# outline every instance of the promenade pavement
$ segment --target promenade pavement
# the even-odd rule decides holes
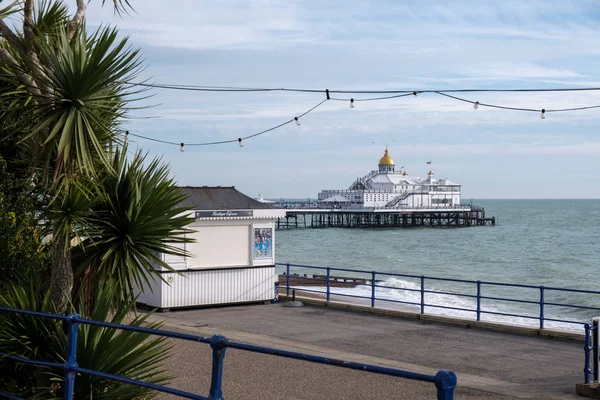
[[[199,309],[155,314],[152,319],[164,320],[165,328],[201,335],[221,334],[233,340],[341,359],[406,369],[431,374],[440,369],[450,369],[458,374],[457,399],[582,399],[574,394],[575,384],[583,380],[583,342],[524,336],[442,324],[430,323],[318,306],[291,308],[276,304],[252,305]],[[435,389],[433,384],[348,370],[335,367],[228,349],[225,363],[224,394],[225,399],[373,399],[378,398],[401,399],[435,399]],[[207,395],[210,384],[211,354],[209,345],[174,340],[173,356],[168,363],[169,373],[176,377],[171,383],[172,387]]]

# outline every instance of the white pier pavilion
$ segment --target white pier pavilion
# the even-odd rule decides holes
[[[357,178],[347,190],[323,190],[318,195],[317,204],[319,208],[329,209],[334,208],[383,208],[387,209],[428,208],[434,209],[455,207],[461,203],[461,185],[444,178],[439,179],[434,177],[434,173],[431,169],[425,178],[410,175],[403,167],[396,169],[395,163],[386,147],[383,157],[379,160],[378,169],[373,171],[362,177]]]

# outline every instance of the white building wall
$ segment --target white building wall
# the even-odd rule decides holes
[[[272,250],[272,257],[257,259],[252,258],[254,234],[254,229],[271,229],[273,245],[275,241],[275,224],[273,219],[260,219],[250,217],[242,219],[228,220],[209,219],[205,220],[200,219],[187,226],[195,232],[188,235],[196,240],[196,243],[185,244],[185,248],[191,253],[191,257],[175,257],[167,255],[163,256],[166,262],[175,269],[180,270],[202,268],[231,267],[274,264],[275,256],[275,245]]]
[[[393,185],[390,183],[371,183],[371,187],[372,186],[374,190],[382,191],[389,190],[391,191]]]
[[[163,273],[162,277],[167,281],[151,285],[153,291],[146,289],[142,295],[138,298],[138,302],[157,308],[168,308],[205,305],[223,304],[272,300],[274,296],[274,285],[277,278],[274,265],[270,267],[205,270],[189,270],[182,274],[170,273]]]
[[[176,256],[168,254],[162,255],[162,259],[174,269],[178,270],[182,270],[187,268],[187,262],[186,257],[180,256]],[[171,244],[172,246],[177,248],[181,250],[185,250],[187,246],[183,243],[181,244]],[[165,267],[159,266],[159,270],[167,270]],[[185,235],[188,236],[190,235]]]
[[[251,225],[247,223],[238,225],[222,225],[218,224],[193,227],[198,229],[189,236],[196,241],[188,244],[188,250],[193,257],[189,257],[187,264],[188,268],[210,268],[226,266],[247,266],[251,265],[249,247],[251,231]]]
[[[155,281],[153,281],[152,277],[149,277],[150,285],[143,285],[143,290],[140,290],[138,286],[134,282],[134,293],[138,295],[137,302],[149,305],[153,307],[160,307],[162,299],[162,283],[159,276],[154,276]]]
[[[135,293],[139,294],[138,302],[154,307],[164,308],[272,300],[274,295],[275,269],[275,225],[272,213],[276,212],[285,215],[285,211],[265,210],[263,214],[254,210],[257,216],[232,219],[213,218],[198,219],[188,226],[195,231],[188,235],[197,241],[179,246],[191,252],[190,257],[176,257],[164,254],[157,255],[178,272],[176,274],[165,269],[157,267],[164,282],[158,278],[142,291],[136,288]],[[271,229],[271,254],[266,256],[263,253],[257,256],[254,252],[255,229]]]

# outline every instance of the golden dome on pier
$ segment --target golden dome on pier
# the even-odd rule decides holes
[[[428,175],[434,175],[434,173],[431,169],[428,173]]]
[[[380,165],[395,165],[394,161],[393,160],[389,155],[388,148],[387,150],[387,145],[386,147],[384,156],[380,159],[379,164]]]

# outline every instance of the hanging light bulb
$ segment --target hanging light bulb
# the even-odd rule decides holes
[[[242,138],[238,138],[238,142],[240,147],[243,147],[244,145]]]
[[[546,110],[544,109],[542,109],[541,114],[541,119],[545,119],[546,117]]]
[[[418,94],[415,90],[413,93],[413,96],[418,96]]]
[[[297,126],[300,126],[301,124],[298,117],[294,117],[294,121],[295,120]]]
[[[350,100],[350,108],[354,108],[355,107],[354,104],[354,100],[352,97]]]
[[[479,102],[477,101],[473,104],[473,108],[476,110],[477,110],[479,106]]]
[[[185,147],[184,143],[181,143],[180,146],[180,152],[185,152]]]
[[[125,132],[125,141],[126,141],[128,140],[129,132],[127,129]]]

